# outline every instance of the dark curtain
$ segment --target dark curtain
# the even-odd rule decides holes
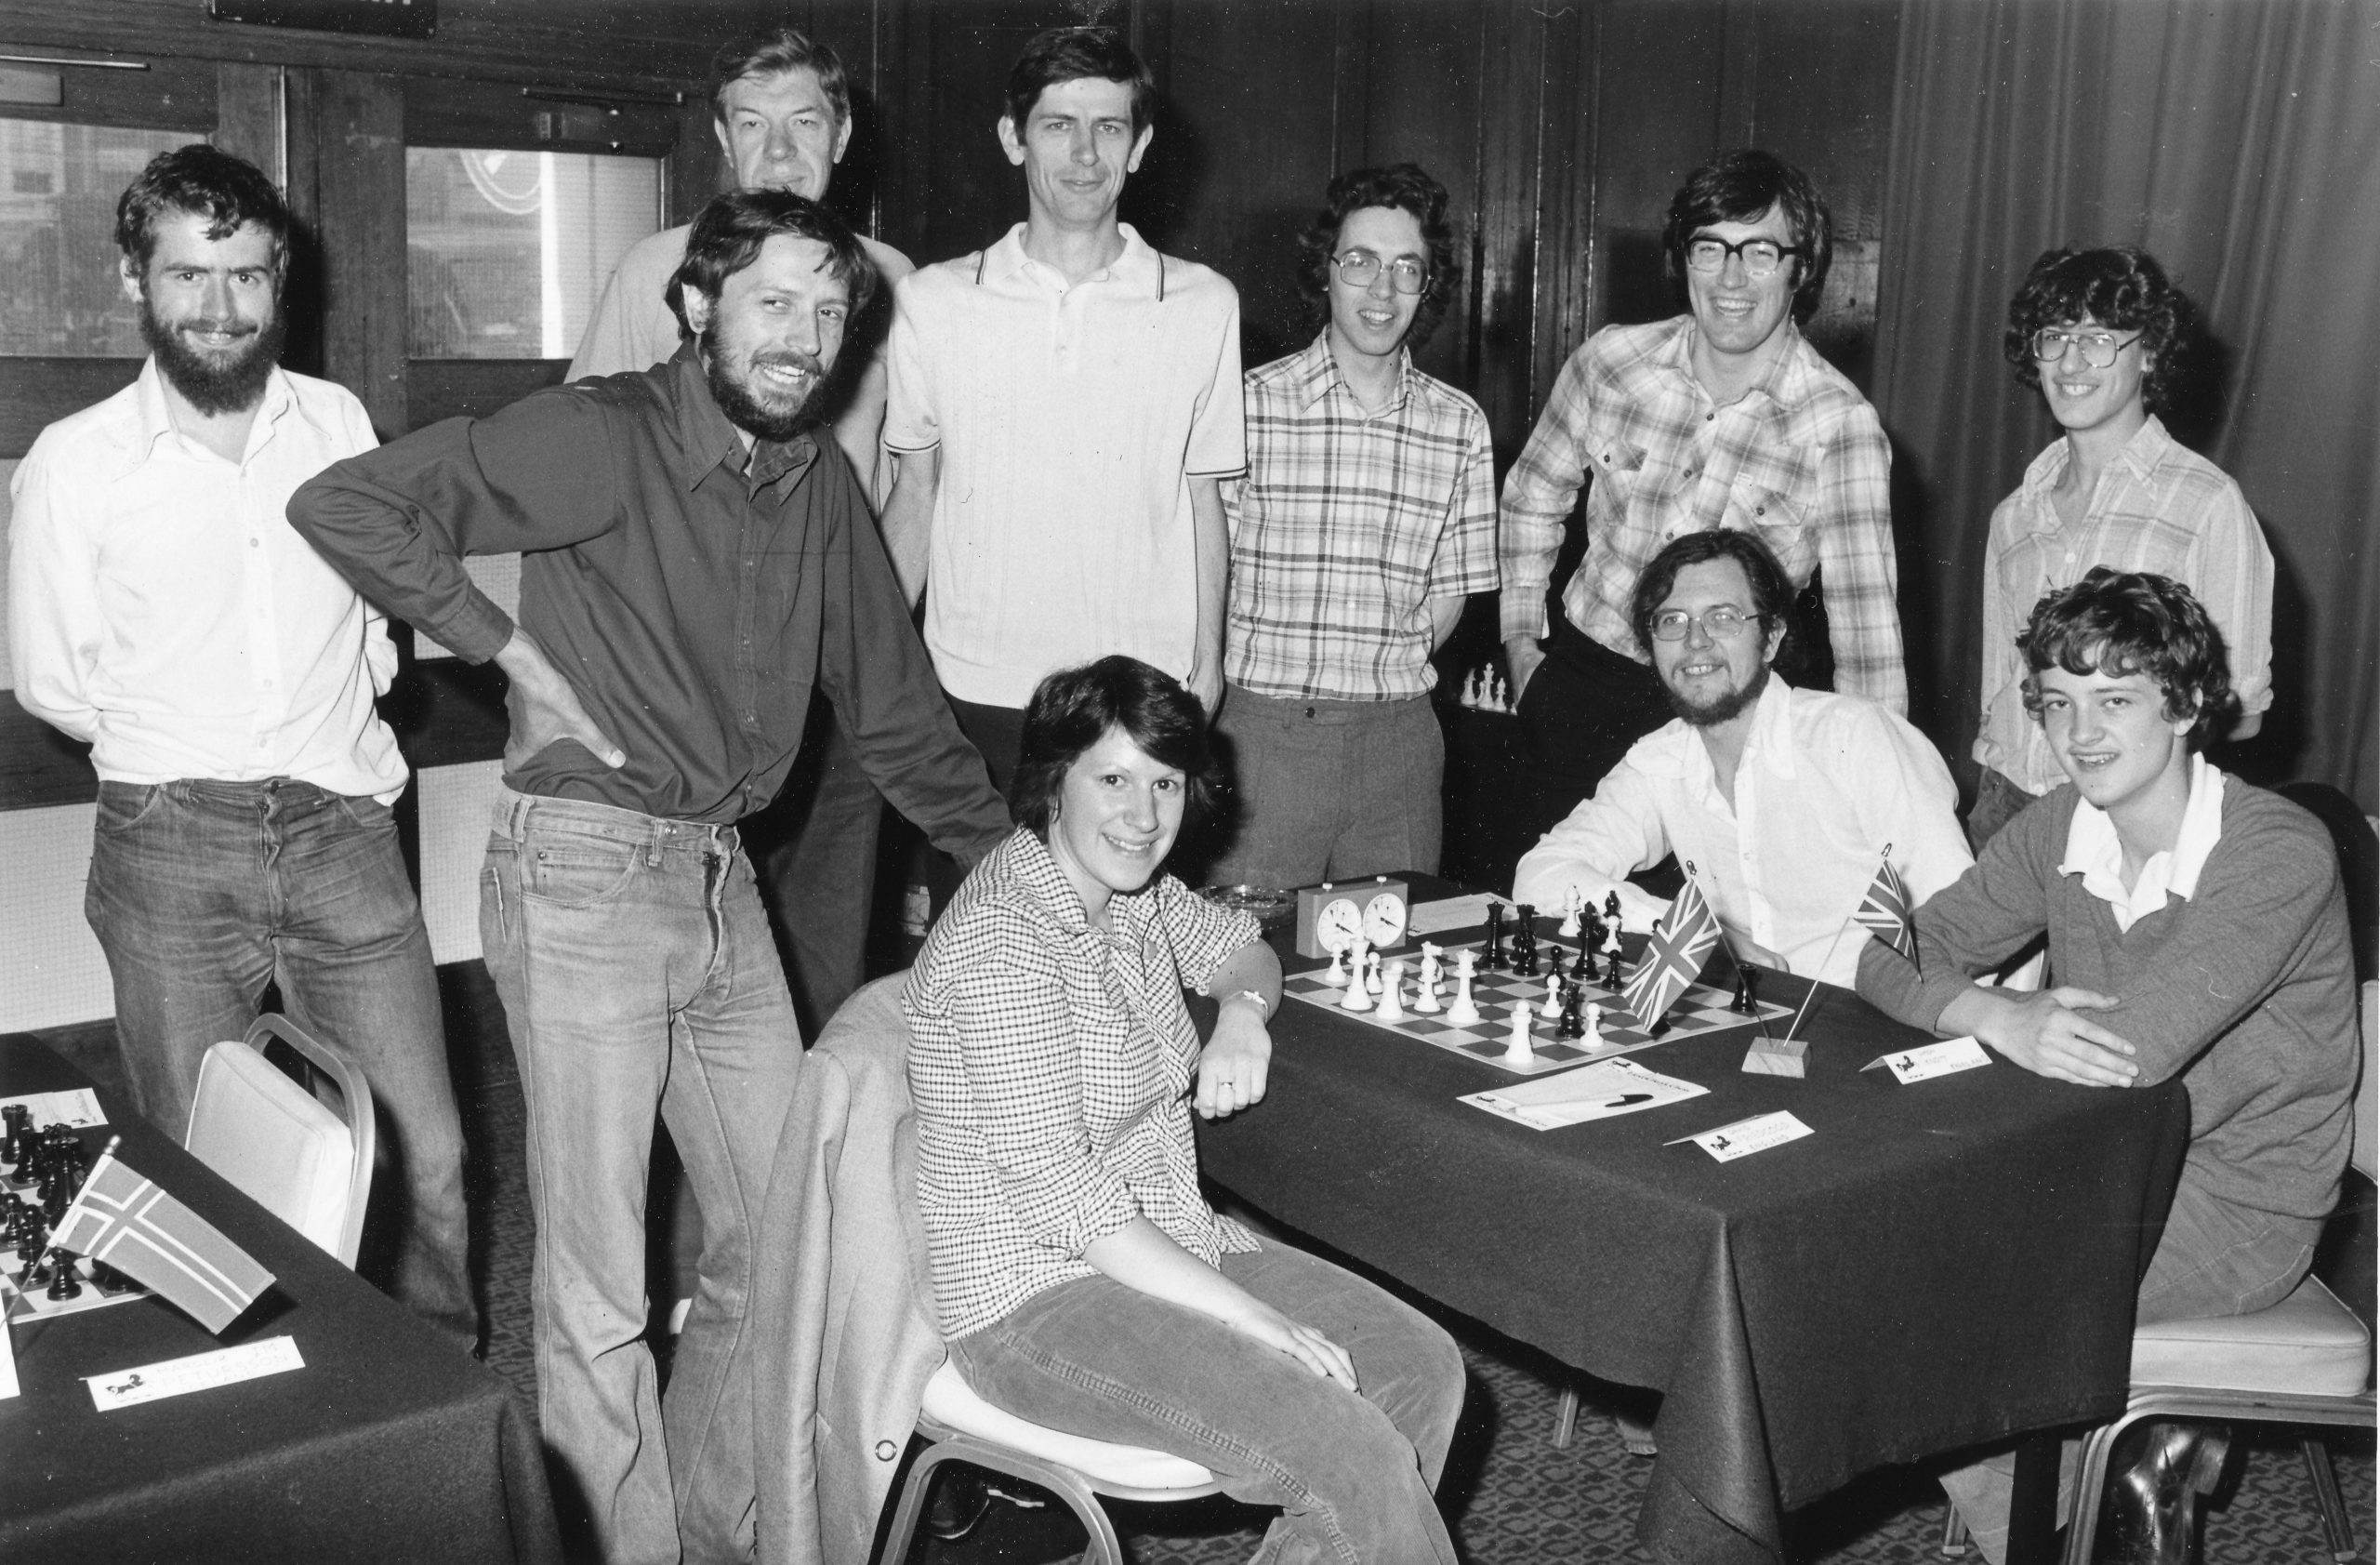
[[[2257,514],[2276,559],[2275,703],[2261,737],[2217,759],[2258,780],[2305,777],[2339,786],[2368,813],[2380,808],[2374,705],[2380,702],[2380,573],[2373,546],[2380,497],[2380,2],[2355,0],[1910,0],[1903,12],[1894,106],[1874,401],[1894,441],[1913,717],[1963,763],[1977,724],[1981,564],[1990,511],[2056,431],[2035,393],[2018,389],[2000,351],[2007,303],[2034,257],[2050,245],[2135,243],[2157,256],[2202,311],[2216,351],[2174,431],[2236,478]]]

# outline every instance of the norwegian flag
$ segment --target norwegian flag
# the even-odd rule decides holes
[[[53,1246],[112,1266],[184,1309],[209,1331],[220,1334],[273,1280],[272,1275],[196,1214],[115,1158],[112,1140],[51,1234]]]
[[[1644,956],[1623,992],[1624,1006],[1641,1028],[1651,1029],[1699,975],[1702,964],[1720,938],[1720,924],[1691,877],[1652,933]]]
[[[1919,961],[1912,925],[1911,899],[1906,886],[1887,856],[1852,917],[1875,937],[1915,964]]]

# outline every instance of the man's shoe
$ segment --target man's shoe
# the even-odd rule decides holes
[[[2117,1471],[2108,1489],[2102,1558],[2111,1565],[2196,1565],[2198,1498],[2213,1492],[2220,1479],[2228,1450],[2229,1431],[2227,1426],[2157,1421],[2135,1426],[2122,1437],[2110,1465]]]
[[[925,1514],[923,1526],[932,1536],[945,1543],[962,1540],[978,1526],[992,1505],[993,1496],[983,1476],[960,1464],[945,1464],[936,1476],[938,1479]]]

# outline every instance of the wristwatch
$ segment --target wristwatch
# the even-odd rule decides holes
[[[1254,1001],[1263,1018],[1268,1022],[1273,1012],[1272,1005],[1262,991],[1251,988],[1236,991],[1223,998],[1223,1003],[1243,999]]]

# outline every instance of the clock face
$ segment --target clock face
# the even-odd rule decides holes
[[[1326,950],[1335,954],[1346,949],[1363,936],[1363,919],[1354,900],[1342,897],[1326,903],[1316,917],[1316,936],[1317,943]]]
[[[1402,941],[1407,926],[1407,908],[1403,898],[1391,892],[1382,892],[1373,896],[1367,905],[1363,916],[1363,927],[1366,937],[1375,947],[1391,948]]]

